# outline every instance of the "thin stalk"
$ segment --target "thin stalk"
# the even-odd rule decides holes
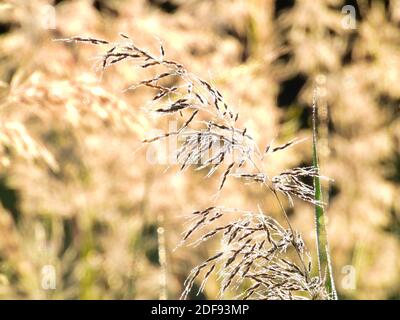
[[[290,221],[290,220],[284,207],[276,191],[272,186],[265,182],[263,184],[267,189],[273,193],[277,201],[286,221],[292,235],[292,244],[295,250],[302,265],[306,279],[309,280],[309,273],[303,258],[302,254],[299,250],[296,244],[295,239],[295,233]],[[262,172],[261,171],[255,163],[253,161],[253,164],[256,169],[260,174]],[[269,181],[270,181],[268,177],[267,177]]]
[[[335,287],[331,262],[329,251],[329,247],[326,228],[325,213],[323,206],[315,205],[315,221],[317,245],[318,257],[318,265],[319,275],[321,279],[325,278],[325,286],[332,299],[336,300],[338,299]],[[312,119],[313,131],[313,164],[316,169],[318,174],[313,178],[315,194],[314,197],[317,202],[322,203],[323,200],[320,180],[319,175],[318,150],[317,145],[317,124],[318,120],[317,97],[317,91],[315,88],[313,96],[313,115]]]
[[[309,280],[308,268],[306,266],[302,255],[298,248],[296,243],[295,240],[295,233],[288,216],[286,211],[276,191],[269,186],[268,186],[273,193],[276,198],[283,213],[290,230],[292,234],[292,243],[298,256],[303,268],[306,279]]]

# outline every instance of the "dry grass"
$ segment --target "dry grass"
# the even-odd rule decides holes
[[[313,85],[316,81],[321,90],[320,162],[323,173],[335,180],[326,200],[329,217],[328,227],[338,293],[341,298],[398,298],[400,269],[398,179],[399,119],[398,67],[400,62],[397,1],[388,1],[387,8],[380,2],[360,1],[360,18],[354,31],[341,28],[341,1],[318,1],[311,7],[307,1],[297,1],[296,6],[277,11],[273,1],[186,1],[173,13],[167,13],[143,0],[137,1],[107,1],[108,10],[95,8],[90,1],[63,1],[56,5],[57,21],[55,30],[42,29],[39,10],[46,1],[6,1],[11,4],[0,11],[2,26],[0,76],[1,117],[0,226],[3,237],[0,243],[0,296],[15,298],[158,298],[162,289],[166,298],[178,298],[183,289],[182,285],[191,268],[219,252],[218,236],[195,248],[171,251],[181,239],[182,219],[178,215],[204,206],[224,182],[215,206],[229,208],[245,208],[258,213],[257,204],[281,225],[286,225],[271,193],[267,194],[259,182],[244,187],[242,179],[263,180],[257,171],[237,179],[236,166],[223,177],[231,162],[227,162],[210,179],[204,180],[204,172],[188,171],[183,176],[164,170],[164,166],[149,166],[142,152],[135,152],[141,140],[149,129],[159,125],[166,132],[160,117],[147,121],[138,108],[154,97],[145,84],[135,90],[121,93],[121,89],[154,76],[145,69],[138,73],[118,62],[99,80],[90,69],[96,50],[88,46],[79,48],[50,41],[81,33],[108,40],[122,30],[159,57],[161,53],[152,35],[160,35],[172,61],[181,61],[208,83],[218,88],[241,115],[235,125],[263,146],[276,139],[269,152],[296,137],[311,137],[309,117]],[[266,170],[273,178],[287,169],[311,165],[309,140],[284,151],[266,155]],[[313,222],[310,207],[293,197],[294,207],[285,202],[284,208],[313,253],[313,235],[306,231]],[[41,290],[41,268],[47,264],[55,265],[57,272],[57,290]],[[183,109],[184,119],[178,117],[181,127],[194,114],[189,126],[198,125],[195,131],[208,126],[205,111]],[[219,295],[218,270],[214,268],[201,297],[214,298]],[[348,265],[355,270],[355,287],[348,286]],[[193,298],[208,270],[204,270],[188,297]],[[157,230],[164,230],[165,248],[159,251]],[[167,87],[176,82],[174,77],[159,80]],[[290,261],[298,261],[296,250],[289,250]],[[212,127],[209,131],[222,135],[225,129]],[[229,224],[226,214],[216,227]],[[161,267],[159,261],[158,251],[166,253]],[[225,292],[227,297],[235,297],[234,287]],[[249,289],[249,280],[238,291]],[[311,14],[316,19],[304,19]]]
[[[325,278],[311,277],[311,258],[306,265],[304,260],[305,246],[298,232],[294,230],[276,192],[280,192],[287,196],[293,207],[292,195],[318,206],[325,205],[314,198],[314,188],[301,181],[304,178],[321,178],[318,173],[318,167],[302,167],[286,170],[272,178],[264,171],[264,160],[266,155],[287,149],[301,141],[295,139],[277,147],[267,146],[261,153],[254,138],[249,134],[247,129],[235,126],[239,117],[225,101],[221,92],[209,83],[193,75],[181,63],[166,59],[164,46],[160,43],[160,55],[156,56],[136,46],[130,37],[124,34],[120,34],[124,42],[111,43],[106,40],[79,36],[57,40],[65,42],[88,43],[94,45],[108,45],[107,51],[100,55],[99,62],[103,71],[114,64],[124,61],[132,61],[134,65],[144,69],[158,66],[164,69],[150,79],[141,81],[136,85],[129,86],[127,90],[145,86],[156,90],[156,94],[150,101],[150,111],[164,116],[175,115],[175,121],[183,120],[183,125],[177,130],[169,131],[152,138],[145,139],[143,143],[152,143],[175,136],[178,141],[183,141],[177,150],[172,150],[176,162],[181,165],[181,171],[190,166],[196,166],[196,170],[209,169],[205,177],[209,177],[228,162],[217,191],[220,192],[229,176],[244,177],[259,183],[274,194],[286,219],[289,229],[283,229],[278,222],[262,213],[258,214],[246,212],[245,217],[216,228],[200,236],[199,244],[223,231],[222,245],[219,252],[193,269],[185,282],[185,286],[181,298],[186,299],[191,290],[196,279],[203,269],[208,269],[203,279],[199,292],[203,290],[208,277],[215,271],[217,264],[223,264],[219,273],[222,280],[220,294],[221,298],[230,286],[240,287],[243,281],[250,280],[250,288],[238,294],[247,298],[254,296],[261,299],[279,299],[328,298],[329,294],[324,287]],[[183,237],[184,242],[195,232],[218,221],[229,209],[210,207],[205,210],[193,212],[198,217]],[[301,267],[287,260],[286,252],[290,246],[295,250],[301,263]],[[177,77],[183,84],[168,86],[160,84],[161,80],[169,77]],[[205,114],[200,121],[194,118],[201,112]],[[307,296],[301,295],[305,291]]]

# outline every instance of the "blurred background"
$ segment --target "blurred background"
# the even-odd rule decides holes
[[[220,177],[205,179],[202,172],[177,173],[177,168],[147,163],[145,149],[137,150],[143,137],[153,128],[163,128],[163,123],[146,115],[142,108],[150,93],[139,91],[122,92],[127,86],[141,80],[134,67],[125,63],[111,68],[101,76],[94,66],[99,49],[92,46],[67,44],[51,40],[79,35],[116,41],[120,32],[127,34],[140,46],[158,52],[158,37],[163,41],[167,56],[182,63],[191,71],[217,86],[262,147],[273,139],[284,142],[295,137],[310,137],[312,91],[317,85],[320,93],[320,152],[322,173],[333,178],[335,183],[325,187],[328,204],[328,230],[337,289],[341,299],[400,299],[400,1],[284,0],[68,0],[61,1],[15,0],[0,2],[0,299],[175,299],[180,296],[184,280],[192,268],[213,253],[217,243],[210,242],[193,249],[184,246],[174,251],[185,227],[184,215],[211,205]],[[262,209],[281,220],[279,210],[262,188],[229,180],[215,204],[249,210]],[[287,208],[294,225],[302,234],[315,259],[313,206],[295,200],[295,208]],[[273,171],[311,163],[311,144],[309,140],[269,159],[268,168]],[[190,298],[214,299],[218,293],[218,279],[211,278],[204,293]]]

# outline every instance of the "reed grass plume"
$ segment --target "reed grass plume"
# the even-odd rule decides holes
[[[136,66],[143,69],[151,68],[154,76],[126,88],[129,90],[144,86],[154,89],[155,94],[147,106],[152,113],[166,117],[172,117],[182,125],[175,131],[167,131],[161,135],[144,139],[142,143],[152,143],[175,135],[182,142],[175,155],[181,171],[192,165],[197,170],[208,169],[207,177],[221,170],[218,192],[222,189],[227,179],[231,177],[246,179],[263,185],[265,190],[273,193],[282,206],[278,193],[285,195],[293,206],[292,196],[315,205],[323,206],[321,202],[314,200],[314,188],[301,180],[306,177],[320,177],[316,167],[306,167],[292,168],[272,177],[264,170],[264,162],[276,152],[280,152],[302,141],[295,139],[280,146],[269,145],[261,149],[247,128],[238,126],[239,115],[225,100],[222,93],[210,83],[192,74],[180,63],[167,58],[162,43],[158,54],[151,53],[138,47],[128,35],[120,34],[122,40],[118,42],[110,42],[106,40],[79,36],[57,40],[69,43],[86,43],[97,46],[105,46],[103,53],[99,57],[98,65],[102,71],[117,63],[132,62]],[[285,210],[281,207],[289,228],[284,228],[273,218],[262,212],[256,213],[226,208],[210,207],[193,213],[192,224],[184,235],[182,241],[189,241],[195,233],[200,234],[195,243],[199,244],[214,236],[222,235],[221,246],[217,253],[193,269],[185,282],[185,286],[181,298],[185,299],[193,286],[195,279],[204,273],[199,291],[202,291],[208,278],[212,273],[216,273],[221,280],[220,297],[229,289],[238,290],[245,281],[250,287],[237,295],[244,298],[273,299],[328,299],[329,295],[324,286],[324,279],[311,276],[311,259],[299,232],[293,230]],[[218,224],[221,217],[238,213],[236,220],[224,225]],[[298,261],[290,261],[286,253],[291,248],[296,252]],[[173,85],[166,85],[161,82],[172,77],[176,78]],[[200,233],[206,225],[212,231]]]

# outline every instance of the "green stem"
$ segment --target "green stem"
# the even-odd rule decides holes
[[[325,278],[325,285],[329,294],[334,300],[338,299],[335,287],[331,262],[330,258],[328,241],[326,228],[324,207],[315,204],[315,220],[318,256],[318,265],[319,275],[321,279]],[[313,97],[313,116],[312,120],[313,128],[313,164],[319,174],[318,152],[317,143],[317,123],[318,119],[317,98],[317,92],[315,89]],[[314,178],[315,200],[322,203],[323,199],[322,194],[320,179],[317,174]]]

